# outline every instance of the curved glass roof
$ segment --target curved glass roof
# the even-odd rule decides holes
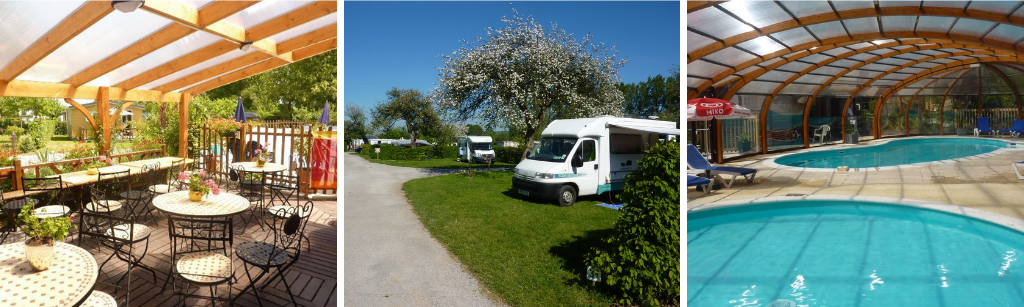
[[[178,101],[182,92],[194,95],[256,74],[337,48],[337,1],[262,1],[163,0],[145,2],[140,9],[127,13],[114,10],[109,1],[0,1],[0,42],[0,83],[3,96],[16,96],[93,99],[98,87],[111,87],[111,99]],[[249,41],[252,45],[247,51],[239,50]]]

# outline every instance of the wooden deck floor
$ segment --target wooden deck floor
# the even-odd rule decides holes
[[[310,240],[309,250],[304,249],[298,262],[286,271],[285,277],[300,306],[336,306],[337,282],[337,201],[315,201],[314,211],[305,231]],[[152,274],[142,269],[133,269],[131,285],[131,306],[173,306],[179,303],[179,298],[171,293],[171,290],[160,292],[172,264],[166,218],[160,213],[158,222],[147,224],[153,231],[150,237],[149,249],[142,263],[156,270],[158,280],[153,280]],[[237,297],[235,306],[260,306],[251,291],[239,296],[239,291],[250,283],[243,269],[243,262],[232,255],[236,269],[234,274],[238,279],[233,287],[232,295]],[[246,228],[236,216],[234,245],[247,241],[261,241],[268,234],[251,221]],[[284,306],[290,304],[284,284],[279,279],[266,288],[262,306]],[[99,277],[100,281],[113,282],[124,273],[127,264],[114,258],[102,270],[104,274]],[[84,247],[95,255],[98,263],[102,263],[110,254],[108,249],[97,248],[92,244],[83,244]],[[185,306],[211,306],[210,301],[189,299],[185,302]],[[95,290],[113,293],[112,289],[98,283]],[[227,286],[223,285],[218,292],[220,296],[226,297]],[[205,294],[207,287],[193,289]],[[259,271],[254,269],[251,271],[254,277]],[[265,278],[258,285],[269,279]],[[246,211],[246,218],[250,219]]]

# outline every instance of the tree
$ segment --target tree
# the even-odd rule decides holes
[[[357,139],[362,139],[365,144],[370,144],[367,135],[370,130],[368,126],[366,115],[361,107],[354,105],[348,105],[345,109],[346,116],[348,119],[344,121],[344,137],[346,140]]]
[[[331,118],[332,122],[337,122],[337,51],[333,50],[287,65],[208,91],[207,95],[213,100],[224,98],[236,99],[239,95],[243,97],[243,103],[247,111],[255,112],[261,119],[317,120],[325,102],[330,102],[332,107]]]
[[[11,97],[2,97],[0,100],[0,113],[3,117],[18,118],[23,115],[33,115],[48,118],[54,118],[59,116],[67,110],[62,104],[55,99],[49,98],[12,97]],[[31,111],[30,114],[21,114],[25,111]]]
[[[479,125],[477,125],[472,124],[467,126],[468,130],[467,135],[471,135],[478,136],[484,135],[484,131],[482,127]]]
[[[463,41],[463,46],[451,55],[440,55],[443,66],[439,67],[439,82],[432,94],[442,110],[449,111],[459,120],[481,118],[489,124],[525,130],[525,146],[522,159],[530,152],[542,126],[556,118],[586,117],[604,114],[618,115],[623,99],[621,92],[615,86],[618,82],[618,69],[628,61],[616,60],[614,48],[605,47],[603,43],[593,44],[591,35],[586,35],[580,43],[555,24],[549,30],[536,23],[532,17],[524,18],[514,16],[510,19],[503,17],[506,27],[498,30],[487,29],[487,38],[476,38],[478,45]]]
[[[679,74],[678,70],[672,70],[673,75],[666,78],[661,76],[660,74],[654,77],[649,77],[645,82],[633,83],[619,83],[617,87],[622,91],[624,97],[623,110],[629,117],[646,118],[650,116],[658,116],[660,120],[667,120],[679,122],[680,91],[679,88]]]
[[[406,130],[400,127],[398,128],[392,128],[388,129],[381,134],[379,138],[386,139],[398,139],[402,138],[408,134]]]
[[[398,120],[403,120],[406,125],[406,129],[410,138],[412,147],[416,147],[416,140],[424,134],[429,132],[433,129],[440,125],[440,120],[431,101],[426,98],[422,93],[414,89],[399,89],[396,86],[387,92],[388,99],[384,102],[379,103],[372,111],[375,123],[373,127],[383,127],[385,131],[390,129]]]

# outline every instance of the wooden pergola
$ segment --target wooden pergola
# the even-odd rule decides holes
[[[11,30],[0,29],[0,68],[0,96],[58,98],[84,113],[93,127],[101,132],[104,153],[109,150],[112,124],[121,110],[136,101],[176,102],[179,110],[179,155],[187,156],[188,105],[192,97],[209,90],[337,48],[337,1],[203,1],[153,0],[142,2],[140,8],[132,12],[116,11],[111,1],[49,2],[0,2],[0,10],[28,17],[4,19]],[[111,100],[125,101],[115,113],[94,118],[75,99],[95,99],[99,110],[109,110]],[[49,15],[33,16],[44,12]]]
[[[797,132],[803,143],[793,147],[809,148],[813,130],[811,120],[813,108],[829,102],[822,97],[843,99],[840,134],[848,124],[847,111],[857,97],[876,99],[870,131],[876,139],[882,137],[881,112],[891,107],[896,98],[910,100],[898,108],[904,125],[898,136],[912,135],[909,123],[912,105],[921,107],[921,96],[941,97],[939,133],[943,133],[943,110],[951,89],[964,82],[961,78],[977,80],[977,114],[982,113],[982,80],[996,80],[1001,91],[999,95],[1012,95],[1018,119],[1024,114],[1018,80],[1024,76],[1024,2],[948,1],[815,1],[811,2],[737,1],[689,1],[687,5],[687,94],[689,99],[711,94],[718,98],[736,102],[738,98],[757,110],[758,138],[756,154],[770,153],[768,138],[781,131],[768,131],[773,107],[785,102],[799,120]],[[717,131],[715,160],[723,162],[722,120],[712,123]]]

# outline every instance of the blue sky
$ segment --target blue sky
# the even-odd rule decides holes
[[[425,94],[430,92],[437,80],[436,66],[442,65],[438,55],[448,54],[462,46],[461,40],[474,41],[476,37],[485,37],[487,27],[504,28],[501,16],[513,16],[512,5],[523,16],[532,15],[537,22],[548,27],[553,21],[562,29],[580,39],[588,33],[593,35],[595,41],[614,46],[619,58],[624,57],[630,61],[619,70],[621,81],[628,83],[644,81],[651,76],[669,74],[669,70],[681,66],[680,31],[680,2],[355,2],[345,1],[344,6],[344,99],[344,103],[362,106],[367,111],[385,98],[385,92],[393,87],[418,89]]]

